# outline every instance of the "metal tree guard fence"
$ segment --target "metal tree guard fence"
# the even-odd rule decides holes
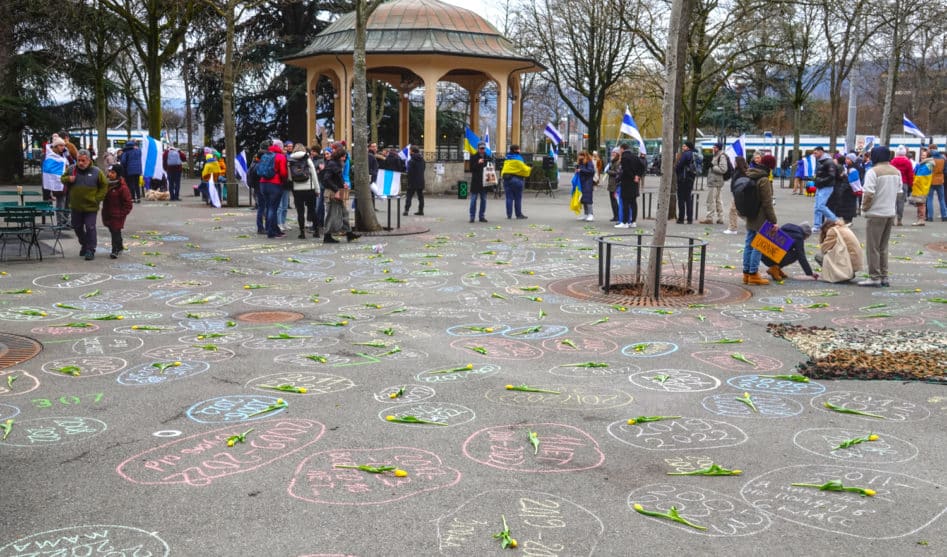
[[[602,235],[596,238],[598,246],[598,284],[607,293],[612,287],[613,266],[617,256],[613,254],[614,248],[629,248],[634,250],[634,284],[643,286],[643,260],[647,263],[644,252],[650,250],[650,256],[656,258],[657,271],[654,279],[653,290],[655,299],[660,298],[664,261],[665,253],[686,252],[687,257],[684,269],[683,284],[674,284],[688,291],[694,290],[694,274],[695,252],[699,254],[697,258],[698,266],[696,281],[696,293],[702,295],[704,291],[707,241],[686,236],[668,235],[662,245],[656,245],[644,239],[653,238],[653,234],[643,233]]]

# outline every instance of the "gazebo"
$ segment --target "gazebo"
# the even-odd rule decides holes
[[[523,73],[540,71],[544,68],[532,58],[516,52],[511,42],[500,34],[491,24],[472,11],[435,0],[393,0],[379,5],[367,22],[366,53],[367,79],[386,81],[399,93],[399,144],[406,145],[408,140],[409,92],[424,86],[424,157],[434,161],[437,151],[437,83],[441,81],[453,82],[467,91],[471,99],[477,99],[485,85],[493,81],[497,87],[497,127],[495,148],[504,149],[511,143],[519,143],[522,103],[520,78]],[[336,91],[334,109],[336,127],[335,138],[352,142],[352,122],[353,55],[355,32],[355,13],[351,12],[342,16],[317,36],[308,47],[282,61],[305,69],[307,73],[307,133],[310,144],[316,141],[315,92],[320,77],[327,76]],[[470,102],[469,126],[474,130],[479,130],[479,102]],[[508,114],[508,100],[512,102],[512,116]]]

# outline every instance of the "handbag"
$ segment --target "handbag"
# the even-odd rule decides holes
[[[907,200],[910,205],[915,206],[926,205],[926,197],[911,195]]]
[[[345,188],[337,190],[333,196],[333,199],[340,202],[345,203],[349,200],[350,190]]]
[[[483,185],[486,187],[494,187],[498,185],[498,179],[496,170],[493,162],[487,162],[483,170]]]

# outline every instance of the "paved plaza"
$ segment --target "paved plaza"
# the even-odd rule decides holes
[[[107,231],[100,226],[97,259],[84,262],[72,233],[62,239],[66,255],[0,265],[0,528],[0,556],[337,556],[934,555],[947,551],[944,425],[946,411],[944,331],[947,314],[947,221],[894,229],[889,289],[812,281],[793,265],[786,283],[747,288],[741,281],[743,235],[723,235],[723,225],[669,225],[669,232],[707,241],[707,296],[653,303],[597,292],[597,236],[616,233],[604,190],[595,193],[595,222],[577,222],[562,189],[557,197],[526,195],[526,220],[507,220],[502,199],[489,199],[486,223],[468,224],[467,200],[430,195],[422,216],[401,217],[402,232],[327,245],[319,239],[298,240],[295,223],[281,240],[257,235],[254,210],[208,208],[197,198],[135,205],[124,233],[128,251],[110,261]],[[811,369],[866,372],[883,357],[894,363],[920,361],[928,381],[781,379]],[[776,187],[776,212],[781,222],[812,221],[812,200]],[[666,273],[680,280],[689,261],[686,251],[665,254]],[[632,272],[630,253],[617,252],[617,277]],[[741,472],[733,475],[679,475],[713,466]],[[517,547],[503,548],[504,520]],[[638,220],[643,230],[653,230],[654,220]],[[863,217],[853,227],[864,238]]]

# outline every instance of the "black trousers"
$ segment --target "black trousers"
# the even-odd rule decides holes
[[[301,190],[303,191],[292,190],[295,207],[297,212],[297,220],[300,232],[305,231],[307,222],[313,223],[317,223],[316,214],[316,201],[317,197],[314,190]]]
[[[410,209],[412,201],[414,195],[417,194],[418,200],[418,212],[423,213],[424,209],[424,194],[423,189],[414,189],[408,188],[407,193],[405,204],[404,213],[408,213]]]
[[[677,206],[678,204],[677,221],[684,221],[686,216],[686,222],[689,224],[693,222],[694,205],[692,195],[694,182],[693,179],[685,179],[679,181],[677,189]]]

